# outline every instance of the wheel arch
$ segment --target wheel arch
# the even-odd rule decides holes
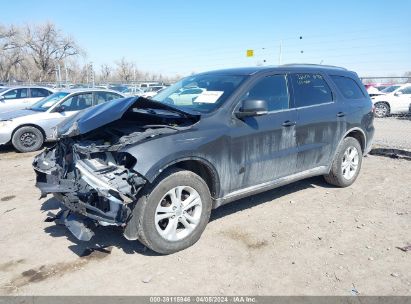
[[[380,103],[386,104],[391,112],[391,105],[389,101],[385,100],[380,100],[382,101],[378,101],[374,103],[374,106]]]
[[[220,180],[217,171],[213,165],[208,161],[202,158],[198,157],[188,157],[175,160],[162,166],[157,175],[152,177],[153,181],[160,177],[162,172],[169,169],[174,168],[178,168],[190,171],[200,176],[204,180],[208,187],[211,195],[213,199],[218,198],[220,193]]]
[[[340,142],[341,145],[342,140],[348,137],[352,137],[356,139],[360,144],[362,152],[364,153],[366,148],[366,136],[364,132],[364,131],[359,128],[353,128],[346,132],[346,133]]]
[[[18,130],[23,127],[33,127],[39,129],[42,134],[44,138],[44,141],[46,141],[46,133],[43,128],[38,125],[34,124],[27,123],[20,125],[16,127],[13,131],[11,135],[11,141],[15,133]]]

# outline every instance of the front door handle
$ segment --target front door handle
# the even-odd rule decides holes
[[[288,127],[296,125],[296,122],[295,122],[288,120],[286,121],[281,125],[284,127]]]
[[[343,112],[342,112],[338,112],[337,115],[337,117],[343,117],[347,114]]]

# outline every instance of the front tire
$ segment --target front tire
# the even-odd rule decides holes
[[[363,157],[361,147],[359,141],[352,137],[346,137],[339,146],[331,167],[330,173],[324,176],[325,180],[330,184],[340,187],[347,187],[354,183],[360,171]]]
[[[190,171],[174,169],[164,174],[164,177],[143,192],[143,194],[137,202],[133,213],[134,217],[130,221],[138,221],[137,226],[137,233],[139,241],[149,248],[156,252],[163,254],[169,254],[177,252],[191,246],[198,241],[208,222],[212,207],[212,202],[210,192],[207,185],[201,177]]]
[[[375,116],[379,118],[387,117],[390,113],[390,108],[388,104],[384,102],[379,102],[375,104]]]
[[[42,132],[38,128],[30,126],[20,128],[15,131],[12,137],[12,143],[16,150],[23,153],[28,152],[39,150],[42,146],[44,142],[44,137]]]

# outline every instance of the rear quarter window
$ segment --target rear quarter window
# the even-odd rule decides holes
[[[351,78],[343,76],[330,76],[333,81],[336,85],[344,97],[348,99],[360,99],[365,97],[361,89],[355,80]]]

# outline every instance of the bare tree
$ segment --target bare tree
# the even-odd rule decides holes
[[[117,70],[116,68],[117,76],[120,81],[126,82],[130,82],[132,81],[134,77],[135,67],[134,63],[126,61],[127,60],[123,57],[121,60],[116,62]]]
[[[100,68],[100,81],[105,82],[107,82],[109,79],[112,73],[112,67],[106,64],[102,64]]]
[[[30,26],[26,25],[24,32],[24,43],[27,50],[28,54],[32,59],[39,71],[38,80],[42,81],[43,80],[52,77],[56,64],[69,57],[78,55],[83,52],[74,40],[70,37],[65,35],[52,23],[46,23],[46,24]]]
[[[10,79],[12,69],[16,70],[20,67],[21,69],[24,59],[24,54],[23,54],[21,38],[19,30],[15,26],[5,27],[0,25],[0,79],[6,80]]]

